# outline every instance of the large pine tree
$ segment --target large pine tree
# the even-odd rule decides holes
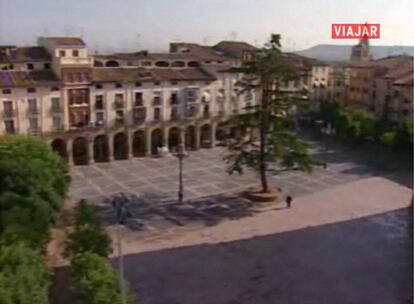
[[[253,91],[261,97],[258,104],[246,107],[245,112],[233,118],[229,123],[240,131],[238,137],[228,145],[230,153],[225,159],[229,166],[228,170],[230,174],[234,172],[243,173],[244,168],[250,168],[259,172],[260,176],[262,192],[269,192],[267,172],[270,167],[285,170],[293,170],[311,171],[313,167],[319,163],[310,156],[306,145],[296,134],[294,128],[293,117],[289,114],[294,106],[301,102],[301,100],[283,93],[280,89],[281,84],[287,81],[300,79],[300,72],[287,62],[286,58],[281,52],[280,35],[272,34],[269,42],[252,54],[252,59],[245,63],[240,67],[232,68],[231,72],[243,74],[242,80],[237,83],[242,95]],[[255,131],[259,133],[258,140],[252,136],[244,136]]]

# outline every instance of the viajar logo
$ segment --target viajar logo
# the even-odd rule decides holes
[[[354,24],[344,23],[342,24],[332,24],[331,35],[332,39],[359,39],[363,38],[374,39],[380,39],[380,24],[367,24],[369,23],[361,24]]]

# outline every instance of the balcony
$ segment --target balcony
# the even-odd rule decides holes
[[[115,100],[114,105],[115,109],[120,110],[118,109],[122,109],[124,108],[124,104],[123,100],[119,99],[120,100]]]
[[[61,114],[62,110],[63,109],[59,106],[52,106],[50,110],[52,114]]]
[[[6,118],[14,118],[16,115],[15,111],[12,109],[7,109],[9,110],[5,110],[3,113],[3,117]]]
[[[60,57],[59,60],[61,65],[88,65],[92,66],[93,62],[92,58],[86,57]]]
[[[134,109],[133,116],[133,123],[136,124],[141,124],[145,122],[146,118],[146,108],[137,108],[139,109]]]
[[[161,106],[162,104],[162,100],[160,96],[155,96],[153,100],[153,106]]]
[[[27,115],[30,116],[34,116],[39,115],[39,109],[36,107],[30,108],[30,106],[27,110]]]
[[[28,128],[27,131],[28,134],[31,135],[38,135],[40,132],[39,128]]]

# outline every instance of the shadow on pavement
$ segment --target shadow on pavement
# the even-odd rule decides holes
[[[412,225],[402,225],[410,223],[408,208],[395,211],[353,220],[280,233],[224,243],[206,244],[141,253],[125,256],[126,276],[139,304],[265,304],[274,303],[307,304],[334,303],[338,304],[363,303],[384,303],[391,304],[412,303],[412,238],[408,231]],[[73,303],[68,289],[68,268],[58,268],[56,272],[54,291],[54,303],[65,304]],[[115,258],[112,265],[117,265]]]

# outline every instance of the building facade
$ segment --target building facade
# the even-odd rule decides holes
[[[243,42],[223,42],[213,46],[205,46],[189,43],[172,43],[168,53],[152,53],[146,52],[90,55],[84,40],[74,37],[40,37],[37,46],[28,47],[0,46],[0,135],[11,134],[35,135],[44,139],[63,157],[71,164],[78,165],[157,154],[162,145],[175,152],[180,141],[184,141],[187,149],[194,149],[212,147],[224,139],[229,131],[225,124],[231,116],[242,112],[245,107],[258,102],[258,94],[254,92],[240,94],[236,84],[243,75],[228,72],[229,68],[241,65],[255,48]],[[299,92],[309,85],[310,73],[305,73],[301,81],[286,84],[286,89]]]

